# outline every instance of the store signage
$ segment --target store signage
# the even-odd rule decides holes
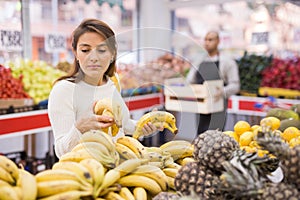
[[[268,44],[269,40],[269,32],[253,32],[252,35],[251,40],[251,44],[255,45]]]
[[[22,51],[23,47],[22,35],[21,31],[13,30],[0,30],[0,50],[9,51]]]
[[[56,53],[65,52],[67,48],[66,39],[66,37],[64,35],[55,33],[50,33],[45,36],[45,51],[48,53]]]

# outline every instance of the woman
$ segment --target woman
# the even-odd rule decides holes
[[[72,45],[74,56],[74,69],[69,75],[59,78],[55,84],[49,96],[48,113],[54,135],[55,145],[55,154],[59,157],[68,152],[78,143],[82,134],[90,130],[98,130],[109,127],[115,123],[113,118],[94,114],[93,109],[96,101],[103,98],[110,98],[121,104],[123,117],[122,126],[126,134],[130,134],[134,132],[135,128],[135,121],[131,120],[129,110],[113,82],[108,78],[114,75],[116,68],[117,45],[115,35],[113,31],[108,25],[101,21],[96,19],[86,19],[73,31]],[[148,135],[158,130],[151,123],[144,126],[144,134]],[[124,135],[121,131],[116,137]]]

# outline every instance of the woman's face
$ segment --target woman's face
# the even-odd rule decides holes
[[[95,85],[101,85],[102,83],[104,74],[107,70],[114,55],[109,51],[108,45],[107,47],[104,37],[97,33],[93,32],[87,32],[80,36],[77,45],[77,49],[75,53],[77,60],[79,61],[80,67],[84,74],[84,81],[90,84]]]

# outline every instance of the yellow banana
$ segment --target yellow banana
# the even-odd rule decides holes
[[[35,175],[36,181],[39,182],[55,180],[72,180],[81,182],[84,185],[89,185],[87,181],[86,180],[82,180],[82,178],[80,178],[78,174],[74,173],[74,171],[70,171],[65,169],[50,169],[42,171]]]
[[[142,200],[147,200],[147,191],[142,187],[135,187],[133,190],[133,192],[135,199]]]
[[[121,91],[121,87],[119,78],[117,73],[115,72],[113,76],[110,77],[111,80],[114,84],[116,88],[119,92]]]
[[[100,130],[92,130],[85,132],[82,136],[79,142],[97,142],[103,144],[107,148],[109,152],[115,151],[115,148],[114,143],[111,136]]]
[[[15,163],[11,160],[5,156],[1,155],[0,156],[0,168],[2,168],[10,174],[14,180],[14,181],[18,180],[19,176],[19,172],[18,168],[19,169]]]
[[[117,126],[120,127],[122,126],[122,110],[121,103],[118,102],[108,98],[104,98],[97,101],[95,106],[94,109],[94,113],[98,115],[102,115],[104,111],[105,110],[110,111],[113,115],[113,117]]]
[[[143,131],[142,130],[145,124],[149,123],[150,122],[154,125],[158,127],[158,128],[162,126],[160,125],[163,125],[163,127],[169,129],[172,133],[177,134],[178,130],[176,126],[176,120],[174,115],[168,112],[164,111],[153,111],[143,115],[138,121],[136,125],[136,129],[133,135],[134,138],[138,138],[143,135]]]
[[[175,178],[168,176],[167,177],[168,187],[171,189],[176,190],[175,185]]]
[[[117,142],[115,145],[116,147],[116,149],[120,156],[126,160],[129,159],[133,159],[138,158],[137,156],[129,147]]]
[[[61,169],[73,172],[78,175],[79,179],[80,177],[81,182],[86,182],[90,184],[94,183],[91,175],[87,168],[80,164],[81,163],[67,161],[65,162],[58,162],[53,165],[52,169],[54,170]]]
[[[142,175],[150,178],[156,181],[160,186],[163,191],[166,191],[167,189],[167,178],[165,173],[158,167],[153,165],[147,164],[143,165],[142,165],[136,168],[137,169],[133,171],[132,174]]]
[[[38,194],[38,198],[43,197],[45,197],[68,191],[74,190],[85,191],[90,191],[90,194],[92,194],[91,188],[87,188],[81,184],[77,181],[71,180],[52,180],[54,181],[38,182],[37,184]]]
[[[132,150],[137,156],[138,158],[142,158],[144,153],[145,155],[147,152],[146,148],[141,142],[134,138],[129,136],[124,136],[122,137],[121,137],[117,139],[117,143],[120,143],[126,146]]]
[[[129,188],[125,187],[122,187],[119,193],[121,197],[122,197],[126,200],[135,200],[135,198],[131,191],[130,192]]]
[[[142,175],[130,174],[120,178],[117,182],[123,186],[128,187],[142,187],[146,189],[151,195],[155,195],[162,191],[160,185],[154,180],[148,177]]]
[[[101,193],[97,195],[100,196],[101,196],[101,197],[106,195],[110,192],[120,192],[121,188],[121,185],[119,184],[113,184],[113,185],[104,189],[100,192]]]
[[[192,157],[183,157],[185,158],[178,159],[176,162],[182,166],[183,166],[188,163],[191,162],[195,162],[195,159]]]
[[[182,167],[180,164],[174,162],[172,163],[171,163],[165,166],[166,167],[170,168],[174,168],[178,170]]]
[[[88,151],[90,149],[96,149],[96,150],[101,152],[106,155],[109,155],[110,154],[108,149],[101,143],[95,142],[82,142],[84,143],[80,143],[75,146],[72,150],[72,151],[76,151],[84,149]]]
[[[0,180],[2,180],[9,183],[9,184],[14,185],[15,185],[15,181],[11,174],[3,168],[1,166],[0,169]]]
[[[41,200],[78,200],[82,198],[80,197],[83,197],[90,196],[90,192],[75,190],[68,190],[70,191],[66,191],[49,196],[42,198],[38,199]],[[89,199],[88,197],[87,199]]]
[[[102,183],[103,181],[104,175],[106,171],[106,170],[102,164],[96,160],[94,159],[84,159],[79,163],[86,167],[89,171],[93,179],[94,187],[95,194],[96,192]],[[97,196],[96,193],[95,195]]]
[[[110,133],[112,136],[116,136],[118,134],[119,130],[119,128],[115,122],[113,125],[107,128],[101,129],[108,134]],[[105,108],[102,114],[102,115],[107,116],[114,118],[113,113],[110,111],[106,109]]]
[[[19,169],[19,178],[17,182],[17,187],[19,187],[21,191],[22,200],[35,200],[37,196],[37,182],[35,176],[23,169]]]
[[[162,171],[168,176],[174,178],[175,178],[176,174],[177,176],[178,170],[174,168],[164,168]]]
[[[123,176],[131,172],[139,166],[143,164],[145,164],[146,160],[138,159],[129,159],[131,160],[126,160],[119,165],[115,168],[110,170],[105,174],[102,185],[101,186],[98,191],[102,191],[104,189],[112,185],[119,179]],[[101,192],[97,192],[99,193]]]
[[[10,186],[10,184],[9,183],[5,181],[0,179],[0,187],[5,186]]]
[[[94,158],[92,154],[86,150],[84,149],[82,149],[80,150],[68,152],[61,156],[59,160],[59,162],[71,161],[72,162],[79,162],[84,159],[90,158]]]
[[[106,200],[126,200],[118,194],[119,193],[113,192],[109,192],[105,197]]]
[[[16,186],[13,187],[13,188],[18,197],[18,199],[22,200],[26,198],[23,198],[22,189],[20,187]],[[36,197],[34,199],[32,198],[30,199],[34,200],[36,199]],[[29,199],[28,197],[27,199]]]
[[[0,187],[0,200],[17,200],[19,199],[18,194],[14,189],[12,186],[4,186]]]
[[[174,141],[170,141],[160,146],[160,148],[164,151],[169,152],[172,156],[175,162],[178,159],[186,157],[190,157],[193,156],[193,152],[194,150],[193,146],[190,142],[183,140],[172,140]]]

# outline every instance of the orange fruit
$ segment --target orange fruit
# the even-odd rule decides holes
[[[284,140],[288,142],[292,139],[297,137],[300,136],[300,130],[299,132],[298,128],[294,127],[289,127],[285,129],[281,135]]]
[[[234,132],[238,133],[237,134],[237,135],[241,135],[243,133],[247,131],[250,131],[251,129],[251,127],[249,123],[245,121],[238,121],[234,126]]]
[[[263,126],[267,126],[271,128],[273,130],[277,130],[280,126],[280,120],[278,118],[274,117],[267,117],[263,118],[260,122],[260,125]]]
[[[232,137],[238,142],[239,141],[239,137],[236,132],[232,131],[224,131],[223,133]]]

